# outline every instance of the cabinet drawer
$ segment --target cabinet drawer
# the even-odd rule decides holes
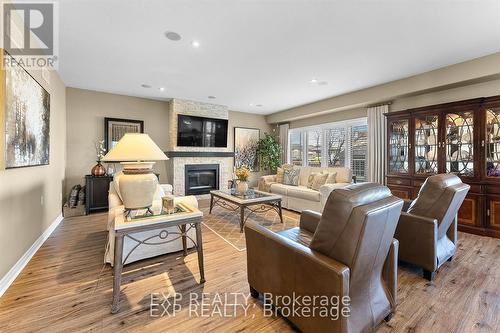
[[[411,197],[411,191],[412,191],[411,187],[394,186],[390,186],[391,185],[388,186],[394,196],[398,197],[402,199],[410,199]]]
[[[387,178],[387,183],[390,185],[408,186],[412,185],[411,184],[411,180],[409,179],[399,178],[395,178],[389,177],[391,178]]]

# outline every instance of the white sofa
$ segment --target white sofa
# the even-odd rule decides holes
[[[115,238],[114,225],[115,214],[123,212],[124,207],[115,187],[114,182],[111,182],[108,197],[109,203],[108,222],[107,226],[108,232],[108,239],[104,259],[105,263],[110,263],[113,267],[114,251],[114,242]],[[182,250],[182,241],[180,238],[174,241],[159,245],[152,245],[142,244],[137,247],[127,259],[126,264],[136,261]],[[161,198],[167,194],[172,194],[172,186],[168,184],[158,185],[154,198],[154,204],[161,204]],[[175,198],[174,202],[185,202],[194,207],[198,207],[197,197],[191,196]],[[140,232],[131,235],[136,239],[143,240],[159,233],[155,230]],[[123,242],[123,253],[127,253],[138,243],[127,237],[126,236]],[[191,239],[196,240],[196,236],[194,228],[187,230],[187,234]],[[175,232],[179,232],[178,227],[173,227],[165,229]],[[187,245],[189,249],[195,245],[188,239]]]
[[[337,188],[342,188],[352,183],[352,173],[351,169],[342,167],[323,168],[319,167],[299,167],[295,166],[294,168],[300,168],[299,178],[299,182],[298,186],[286,185],[276,182],[276,175],[262,176],[259,181],[259,190],[272,193],[278,194],[282,196],[282,207],[299,212],[307,209],[322,212],[327,199],[331,192]],[[310,173],[314,172],[318,173],[323,171],[333,173],[337,173],[336,179],[336,183],[332,184],[326,184],[320,187],[319,191],[314,190],[307,187]]]

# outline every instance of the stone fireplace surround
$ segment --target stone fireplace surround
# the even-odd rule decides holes
[[[167,177],[170,183],[173,187],[173,194],[181,196],[185,195],[185,165],[208,164],[219,164],[219,189],[226,188],[229,180],[232,179],[234,153],[230,147],[229,141],[227,148],[201,147],[177,147],[177,118],[179,114],[203,117],[215,118],[228,120],[228,110],[226,106],[177,99],[173,99],[169,105],[169,148],[166,153],[169,158],[167,162]],[[208,194],[196,196],[200,199],[209,198]]]

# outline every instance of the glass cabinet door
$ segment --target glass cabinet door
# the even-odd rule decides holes
[[[446,169],[446,173],[454,173],[458,175],[470,177],[474,177],[474,136],[473,130],[474,122],[473,111],[468,111],[464,112],[448,113],[445,117],[445,147]]]
[[[438,149],[439,139],[438,135],[439,121],[439,115],[418,115],[414,118],[415,130],[414,152],[415,160],[415,175],[438,174]]]
[[[389,139],[388,168],[389,173],[408,173],[409,169],[408,157],[409,145],[409,119],[402,119],[398,120],[393,120],[388,123],[389,133]]]
[[[485,139],[486,143],[485,151],[486,155],[486,177],[500,177],[500,108],[490,108],[486,110],[486,123],[485,121],[486,129],[486,135]]]

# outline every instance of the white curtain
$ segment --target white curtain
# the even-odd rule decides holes
[[[284,123],[286,124],[280,124],[279,127],[279,134],[280,144],[282,148],[282,164],[286,164],[287,163],[288,153],[288,141],[289,123]]]
[[[387,143],[386,138],[387,134],[386,129],[386,119],[385,115],[389,110],[389,105],[379,105],[381,106],[370,107],[367,109],[368,123],[368,171],[369,175],[368,180],[371,182],[375,182],[381,184],[385,184],[386,164],[386,155]]]

